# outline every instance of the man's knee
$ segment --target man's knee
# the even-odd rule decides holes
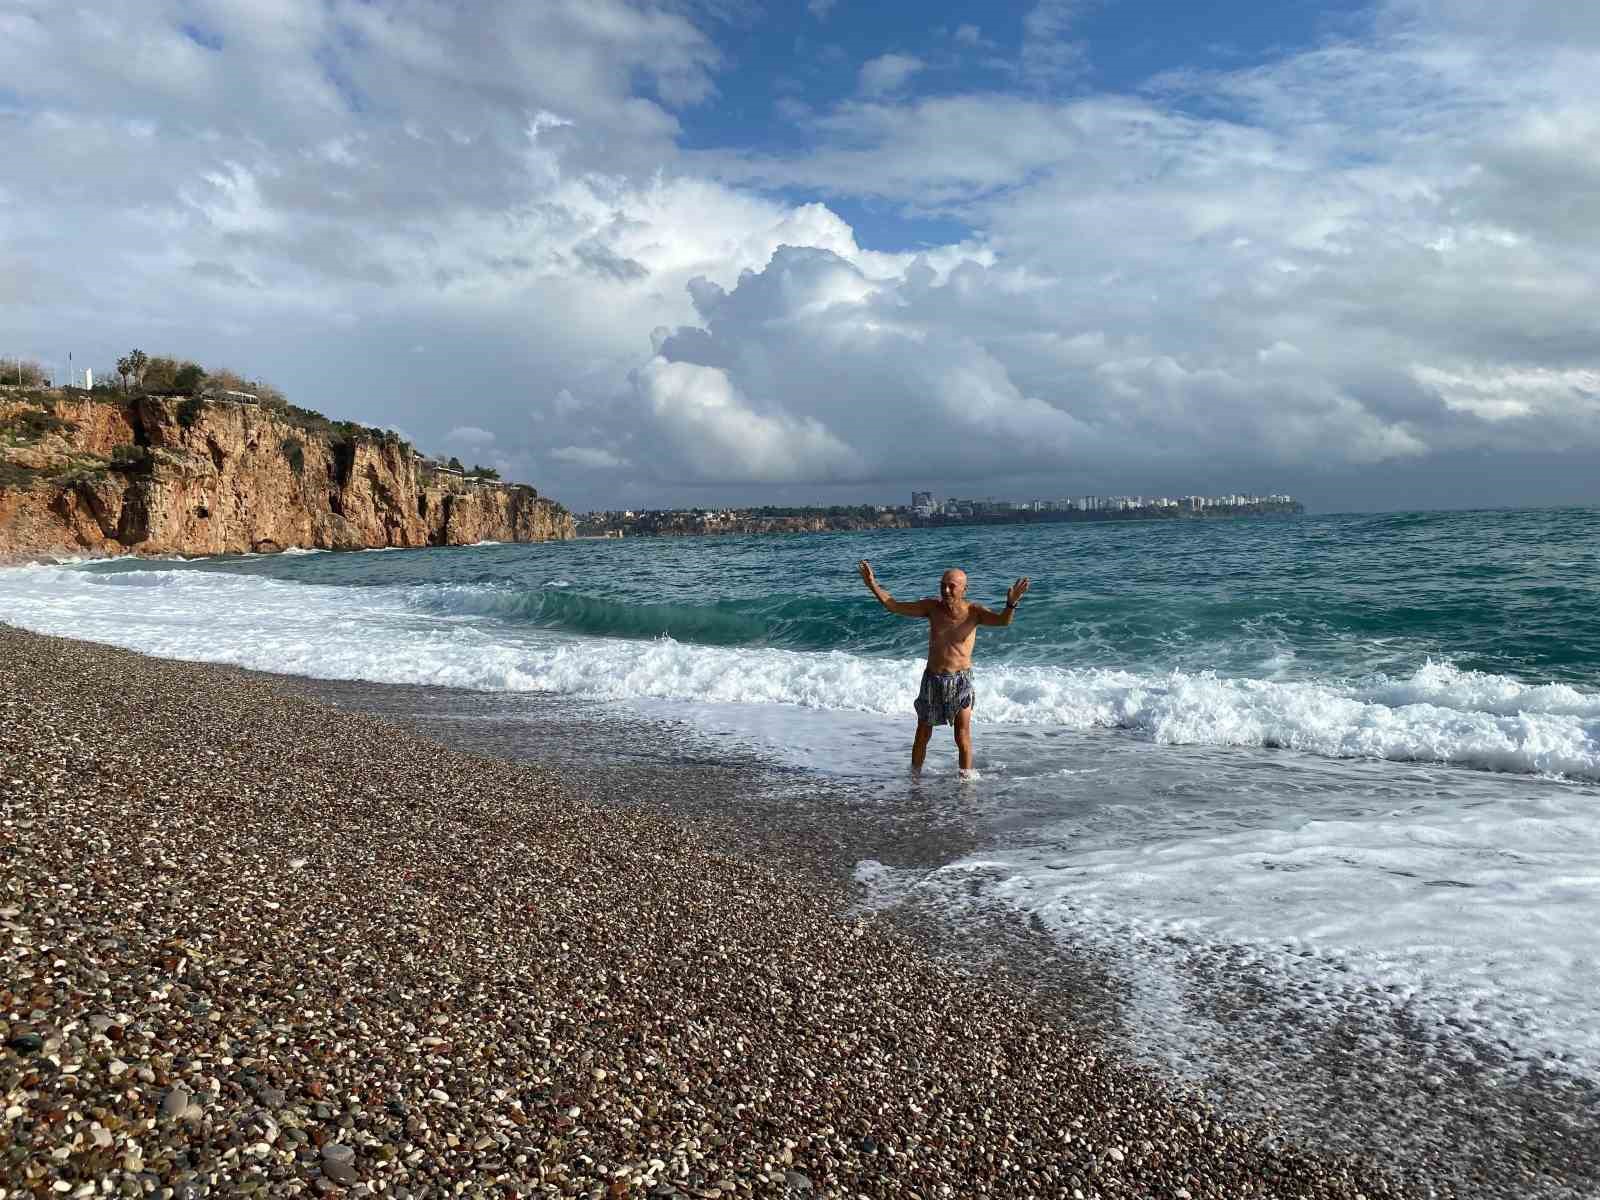
[[[931,737],[933,733],[933,726],[919,722],[916,728],[915,739],[919,742],[927,742]]]

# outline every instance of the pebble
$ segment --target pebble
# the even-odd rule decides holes
[[[178,1117],[183,1115],[190,1106],[190,1093],[185,1087],[174,1087],[167,1092],[162,1099],[160,1107],[161,1115],[167,1117]]]

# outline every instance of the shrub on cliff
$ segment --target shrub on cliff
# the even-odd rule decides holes
[[[225,392],[243,392],[255,397],[262,407],[280,410],[287,407],[283,393],[263,380],[251,380],[236,372],[226,368],[219,368],[204,374],[200,387],[203,393],[210,394]]]
[[[74,488],[80,485],[92,485],[97,484],[105,479],[110,468],[105,460],[91,455],[80,455],[71,457],[66,464],[53,468],[54,473],[50,477],[51,483],[58,488],[67,489]]]
[[[197,363],[185,362],[177,371],[174,378],[174,392],[192,396],[198,395],[206,382],[206,372]]]
[[[194,395],[206,378],[204,370],[196,363],[163,356],[157,356],[149,359],[144,369],[140,384],[146,393],[161,395]]]
[[[0,442],[14,446],[31,445],[51,434],[61,432],[69,433],[77,429],[74,423],[56,416],[53,412],[44,409],[20,411],[0,422]]]
[[[219,368],[208,373],[206,383],[208,391],[232,391],[251,392],[250,382],[241,375],[227,368]]]
[[[111,469],[124,474],[142,474],[151,470],[153,463],[149,448],[128,443],[123,443],[114,448],[110,462]]]
[[[298,476],[303,474],[304,466],[304,445],[297,437],[285,438],[281,445],[281,450],[294,473]]]
[[[15,358],[0,358],[0,384],[13,386],[34,387],[42,386],[44,382],[43,369],[38,362],[22,360]]]
[[[59,417],[51,410],[49,401],[43,397],[23,395],[24,399],[40,407],[24,409],[0,420],[0,445],[13,446],[29,446],[53,433],[71,433],[78,426]]]
[[[26,467],[0,459],[0,491],[10,490],[21,491],[27,490],[44,480],[49,473],[45,470]]]
[[[197,423],[204,411],[205,401],[197,397],[191,397],[182,401],[177,408],[176,417],[180,426],[186,429],[191,428]]]

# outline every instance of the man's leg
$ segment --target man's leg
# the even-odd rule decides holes
[[[970,705],[956,714],[953,721],[954,737],[958,752],[958,766],[961,771],[971,770],[973,763],[972,736],[971,730],[973,711]]]
[[[912,772],[920,772],[924,764],[927,748],[933,732],[933,727],[919,722],[916,728],[912,750]]]

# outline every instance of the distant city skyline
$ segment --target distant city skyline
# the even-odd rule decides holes
[[[1071,512],[1114,511],[1148,508],[1179,508],[1234,507],[1262,503],[1293,503],[1292,495],[1233,492],[1210,496],[1188,495],[1182,496],[1104,495],[1092,494],[1023,500],[989,497],[946,497],[942,501],[931,492],[913,492],[910,508],[913,512],[942,513],[947,515],[976,510],[980,504],[990,511],[1067,511]]]
[[[1015,511],[1058,512],[1120,511],[1147,508],[1175,508],[1240,507],[1259,504],[1294,504],[1298,499],[1290,494],[1234,492],[1207,496],[1088,495],[1050,498],[938,497],[931,491],[912,491],[910,504],[871,503],[822,505],[723,504],[628,508],[605,508],[585,510],[578,515],[589,517],[610,514],[631,515],[638,512],[697,512],[707,516],[772,508],[816,509],[857,507],[922,516],[992,514]]]

